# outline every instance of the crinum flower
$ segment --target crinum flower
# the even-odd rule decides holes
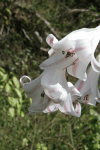
[[[75,86],[80,92],[82,96],[81,97],[80,99],[79,97],[79,102],[84,103],[86,103],[90,105],[96,105],[96,102],[100,102],[100,95],[98,87],[99,76],[100,74],[99,72],[95,72],[92,67],[90,67],[87,72],[87,79],[86,81],[78,80],[75,85]],[[73,101],[74,101],[78,99],[78,96],[76,96],[72,94],[74,96],[72,97]],[[97,60],[99,64],[100,62],[100,53],[97,57]],[[70,87],[70,91],[72,91],[71,89]],[[69,83],[68,84],[69,86]]]
[[[92,67],[95,71],[100,72],[100,63],[97,62],[94,57],[94,53],[99,42],[100,36],[100,26],[99,26],[94,29],[90,29],[86,28],[80,29],[72,32],[65,37],[59,41],[55,40],[57,39],[52,34],[48,35],[46,40],[48,44],[52,47],[55,52],[54,55],[43,62],[41,63],[40,67],[41,69],[54,68],[58,68],[63,69],[67,67],[67,72],[73,76],[85,81],[87,77],[86,70],[89,63],[91,60],[91,63]]]
[[[49,105],[50,101],[51,101],[49,97],[46,97],[48,96],[44,93],[43,88],[41,85],[41,79],[42,73],[39,77],[34,80],[31,81],[31,79],[27,76],[22,76],[20,79],[20,81],[27,96],[32,99],[32,103],[30,107],[28,108],[29,114],[36,114],[41,112]],[[23,80],[24,78],[28,78],[30,81],[30,82],[24,83],[23,84]]]
[[[41,112],[48,106],[51,101],[51,99],[44,93],[43,88],[41,84],[41,78],[43,74],[43,72],[39,77],[34,80],[31,81],[31,79],[27,76],[25,76],[25,75],[20,78],[20,83],[21,83],[24,90],[27,96],[32,99],[32,103],[30,107],[28,109],[30,116],[31,114],[33,115]],[[48,51],[49,56],[53,55],[54,51],[55,50],[51,49]],[[24,78],[25,80],[26,78],[30,80],[30,81],[31,82],[23,83]]]
[[[45,71],[43,73],[41,80],[41,84],[43,88],[45,93],[51,100],[52,101],[47,108],[43,111],[44,113],[51,112],[58,110],[59,110],[63,113],[68,114],[75,116],[80,117],[81,113],[81,105],[77,102],[75,110],[73,104],[71,97],[71,94],[69,88],[67,84],[65,73],[65,68],[64,70],[60,69],[56,69],[48,68],[50,69],[45,69]],[[80,96],[81,96],[79,91],[73,86],[73,91],[75,95]]]

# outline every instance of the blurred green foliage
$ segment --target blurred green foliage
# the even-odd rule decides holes
[[[84,105],[82,105],[82,116],[78,118],[71,116],[66,116],[59,112],[49,114],[45,114],[41,113],[35,116],[27,116],[27,109],[31,104],[31,99],[28,99],[19,83],[19,78],[23,75],[27,75],[34,79],[39,76],[42,71],[39,68],[39,64],[48,57],[46,50],[50,49],[49,48],[45,41],[46,37],[49,33],[53,33],[59,39],[63,38],[68,33],[76,29],[82,28],[84,27],[93,28],[99,25],[100,19],[100,4],[99,0],[95,0],[89,1],[85,0],[81,1],[69,0],[57,0],[53,1],[38,0],[15,0],[1,0],[0,3],[0,69],[0,150],[67,150],[74,150],[72,149],[81,150],[100,150],[100,115],[99,104],[95,107]],[[76,79],[72,77],[67,74],[67,80],[75,83]],[[95,55],[97,55],[100,51],[100,46],[98,46]],[[100,80],[99,82],[99,89],[100,87]]]
[[[28,117],[27,113],[27,109],[30,105],[31,103],[31,99],[28,99],[23,90],[20,86],[20,84],[16,76],[11,72],[9,76],[7,73],[3,68],[0,68],[0,142],[1,150],[6,150],[10,149],[15,150],[26,150],[35,150],[33,149],[39,150],[43,149],[44,150],[54,150],[58,149],[63,150],[69,149],[70,150],[77,149],[91,150],[89,149],[98,150],[100,149],[100,113],[99,115],[97,111],[96,113],[97,107],[94,107],[85,105],[81,106],[83,107],[82,112],[82,117],[78,118],[71,116],[67,116],[59,112],[52,113],[50,114],[45,114],[41,113],[38,115]]]

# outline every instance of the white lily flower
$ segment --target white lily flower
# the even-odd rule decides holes
[[[55,111],[59,109],[62,112],[66,114],[69,114],[75,116],[80,117],[81,113],[81,105],[78,103],[77,102],[75,110],[72,102],[71,95],[71,94],[66,81],[65,72],[65,68],[64,70],[60,69],[56,69],[52,70],[52,68],[45,70],[41,79],[41,84],[44,90],[44,91],[49,98],[50,98],[53,103],[49,104],[49,106],[42,112],[48,113],[46,112],[51,112]],[[73,88],[74,93],[79,96],[81,96],[79,91],[77,89]]]
[[[87,77],[86,72],[87,66],[91,60],[91,62],[92,66],[95,71],[100,72],[100,63],[97,62],[94,57],[94,53],[97,46],[99,42],[100,36],[100,26],[99,26],[94,29],[90,29],[86,28],[80,29],[72,32],[61,40],[57,42],[57,39],[55,43],[55,38],[52,34],[48,35],[46,40],[49,45],[53,48],[56,53],[51,57],[44,61],[40,66],[41,69],[54,68],[58,68],[62,69],[68,67],[68,73],[72,75],[73,76],[85,81]]]
[[[36,114],[41,112],[48,106],[51,101],[51,99],[44,93],[43,88],[41,84],[41,78],[43,74],[43,72],[39,77],[34,80],[31,81],[31,79],[27,76],[23,76],[20,78],[20,82],[22,85],[25,92],[29,99],[30,97],[32,100],[32,105],[28,108],[29,114]],[[50,49],[48,52],[49,56],[51,56],[56,52],[52,49]],[[26,78],[30,80],[30,82],[26,83],[23,83],[23,79],[24,79]],[[59,40],[55,39],[54,39],[55,42]]]
[[[28,97],[32,99],[32,102],[31,107],[28,108],[29,114],[36,114],[43,111],[49,104],[51,100],[49,99],[51,98],[47,97],[47,94],[46,96],[43,90],[43,87],[41,85],[41,81],[42,73],[39,77],[32,81],[30,79],[30,82],[25,83],[24,84],[22,80],[25,78],[31,79],[30,78],[26,76],[22,76],[20,80],[20,81],[23,86],[23,88]]]
[[[80,92],[82,96],[80,100],[79,101],[79,102],[86,103],[90,105],[96,105],[96,102],[100,102],[100,94],[98,88],[98,82],[100,73],[94,71],[92,67],[90,67],[87,72],[87,79],[86,81],[78,80],[75,85],[75,86]],[[74,101],[78,99],[78,96],[73,96],[72,100],[73,98],[73,102]],[[97,57],[98,64],[100,61],[100,53]]]

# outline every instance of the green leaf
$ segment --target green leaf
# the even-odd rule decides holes
[[[23,111],[21,111],[21,117],[24,117],[25,116]]]
[[[10,80],[8,81],[9,85],[13,86],[12,80],[11,82]]]
[[[0,72],[0,76],[2,76],[3,78],[4,74],[1,70]]]
[[[19,80],[14,76],[12,79],[14,84],[16,87],[17,88],[21,87],[20,86]]]
[[[13,106],[16,106],[18,102],[18,99],[17,98],[9,97],[8,98],[9,103]]]
[[[9,77],[8,76],[6,73],[3,77],[3,81],[7,81]]]
[[[42,150],[40,149],[47,150],[47,146],[46,148],[45,145],[42,143],[38,143],[37,145],[37,149],[35,150]]]
[[[9,10],[11,9],[6,8],[6,11],[10,14],[8,15],[12,15],[11,11]]]
[[[21,115],[21,104],[17,103],[17,114],[20,115]]]
[[[16,92],[19,97],[22,98],[22,96],[21,92],[17,89],[15,89]]]
[[[24,138],[23,140],[23,144],[21,145],[25,146],[26,145],[27,147],[28,143],[28,139]]]
[[[1,67],[0,68],[0,72],[1,70],[4,74],[5,72],[5,70]]]
[[[9,108],[9,115],[12,117],[16,116],[15,115],[15,109],[13,108]]]
[[[11,92],[11,88],[9,84],[7,83],[5,87],[6,92],[10,93]]]

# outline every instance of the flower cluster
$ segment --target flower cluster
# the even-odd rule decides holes
[[[36,114],[40,112],[48,113],[49,112],[53,112],[59,110],[63,113],[70,115],[77,116],[75,117],[80,117],[81,113],[81,107],[80,103],[85,103],[91,105],[96,105],[96,102],[100,102],[100,94],[98,88],[98,82],[100,71],[100,55],[98,55],[97,59],[95,59],[94,54],[95,51],[100,39],[100,26],[99,26],[94,29],[83,28],[72,32],[65,37],[59,41],[58,41],[54,35],[50,34],[47,36],[46,41],[51,48],[48,52],[48,53],[50,57],[43,62],[40,66],[41,69],[44,70],[42,74],[32,82],[30,78],[26,76],[22,76],[20,80],[23,86],[23,88],[26,93],[28,97],[32,99],[32,103],[31,107],[28,108],[29,112],[29,114]],[[69,74],[79,79],[74,86],[71,82],[67,82],[66,77],[66,69]],[[29,78],[30,82],[26,83],[22,83],[24,78]],[[88,66],[91,61],[91,65],[87,71],[87,66]],[[74,109],[73,102],[75,102],[76,107]]]

